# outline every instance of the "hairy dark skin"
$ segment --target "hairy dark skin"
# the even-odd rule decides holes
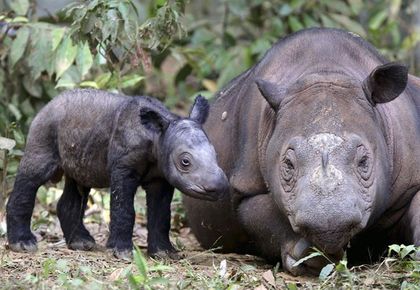
[[[294,263],[308,254],[314,245],[333,259],[340,259],[346,249],[349,261],[353,263],[373,261],[382,255],[388,245],[393,243],[420,244],[420,79],[408,74],[405,66],[387,61],[368,43],[358,36],[341,30],[316,28],[301,31],[282,39],[269,50],[259,63],[240,75],[219,92],[210,109],[209,117],[204,127],[218,154],[219,163],[228,176],[231,187],[230,195],[214,204],[185,197],[184,202],[192,230],[201,244],[207,248],[219,246],[226,252],[254,253],[274,262],[281,261],[284,269],[296,275],[312,273],[317,274],[326,262],[321,259],[311,259],[294,268]]]
[[[7,233],[10,250],[31,252],[37,249],[36,240],[30,229],[31,216],[34,206],[37,189],[48,181],[58,182],[65,175],[65,185],[63,193],[57,205],[57,213],[68,248],[80,250],[91,250],[95,248],[95,241],[83,224],[83,218],[90,189],[110,187],[111,195],[111,211],[110,234],[107,245],[118,258],[129,258],[132,250],[132,234],[135,218],[134,197],[138,187],[142,186],[146,190],[147,203],[148,253],[152,256],[176,257],[176,251],[169,240],[170,220],[170,205],[175,187],[194,198],[216,200],[224,194],[228,187],[227,178],[217,164],[215,152],[201,126],[208,116],[208,103],[202,96],[197,97],[188,118],[182,118],[170,112],[157,100],[147,97],[129,97],[96,90],[75,90],[65,92],[55,98],[40,111],[31,124],[24,155],[20,163],[14,187],[7,204]]]

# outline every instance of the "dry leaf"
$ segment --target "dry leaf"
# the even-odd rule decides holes
[[[275,279],[271,270],[267,270],[269,271],[264,272],[262,275],[263,278],[271,285],[275,287],[276,283],[275,285]]]
[[[253,289],[255,290],[267,290],[267,288],[262,284],[257,287]]]

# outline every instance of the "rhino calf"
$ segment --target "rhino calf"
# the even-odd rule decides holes
[[[170,221],[170,205],[175,187],[189,196],[209,200],[217,200],[228,187],[227,178],[217,164],[215,151],[201,127],[208,114],[208,103],[202,96],[197,97],[188,118],[182,118],[171,113],[160,102],[148,97],[127,97],[97,90],[75,90],[62,93],[44,107],[34,119],[30,128],[25,153],[20,164],[15,184],[7,205],[7,225],[9,248],[15,251],[35,251],[37,247],[36,237],[31,233],[30,225],[37,189],[49,180],[56,182],[65,174],[65,184],[63,193],[57,204],[57,213],[68,248],[80,250],[92,250],[95,246],[95,241],[83,224],[83,218],[90,189],[110,187],[111,193],[111,210],[110,233],[107,245],[117,257],[124,258],[131,254],[132,246],[132,235],[135,218],[134,196],[139,185],[146,190],[147,208],[148,252],[151,256],[162,255],[175,256],[175,251],[169,239]]]

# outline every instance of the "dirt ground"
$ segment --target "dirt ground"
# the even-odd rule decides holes
[[[169,289],[321,289],[420,289],[420,284],[414,284],[420,280],[420,266],[406,268],[395,259],[387,258],[379,265],[368,265],[349,269],[345,267],[337,268],[323,281],[316,277],[294,277],[283,272],[277,266],[268,264],[262,259],[251,255],[221,254],[201,248],[188,227],[182,226],[175,213],[173,223],[174,228],[171,234],[171,240],[181,252],[183,259],[176,261],[157,261],[149,258],[145,255],[147,231],[142,210],[138,213],[133,237],[134,243],[140,248],[147,260],[147,270],[142,269],[137,263],[118,260],[105,250],[104,246],[108,235],[108,225],[105,217],[110,213],[97,206],[91,206],[86,213],[85,223],[98,245],[98,249],[92,252],[74,251],[66,247],[58,221],[54,213],[54,207],[47,203],[43,205],[37,204],[33,218],[33,227],[38,240],[38,252],[28,254],[11,252],[7,247],[5,232],[5,218],[0,213],[0,289]],[[139,276],[145,271],[147,277],[144,279]],[[172,209],[176,213],[178,209]]]

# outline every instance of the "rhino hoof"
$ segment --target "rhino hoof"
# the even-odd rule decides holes
[[[9,249],[16,252],[28,252],[32,253],[37,251],[37,245],[35,241],[29,240],[27,241],[22,241],[15,243],[9,244]]]
[[[155,259],[164,260],[179,260],[183,258],[183,255],[175,251],[167,251],[161,250],[155,253],[149,254],[149,256]]]
[[[126,261],[131,262],[132,260],[133,255],[132,254],[132,250],[125,249],[123,250],[113,248],[115,249],[110,249],[110,250],[115,258]]]
[[[96,248],[96,244],[94,240],[76,240],[78,241],[73,241],[69,243],[68,247],[73,250],[91,251],[95,249]]]

